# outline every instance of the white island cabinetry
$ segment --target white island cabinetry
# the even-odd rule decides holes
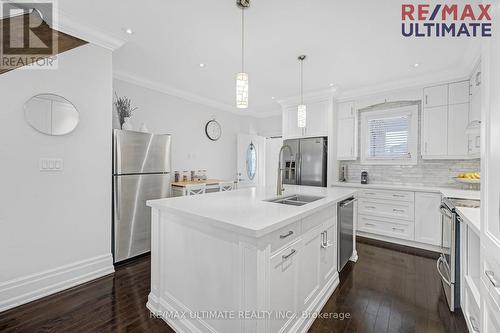
[[[302,206],[292,206],[264,201],[276,196],[270,189],[255,188],[191,197],[183,197],[155,200],[147,202],[152,208],[152,257],[151,290],[147,305],[152,312],[160,314],[171,327],[180,332],[306,332],[314,319],[306,314],[320,311],[339,283],[337,268],[337,203],[352,196],[357,191],[352,189],[314,188],[294,186],[287,188],[285,195],[300,194],[317,196],[323,198]]]

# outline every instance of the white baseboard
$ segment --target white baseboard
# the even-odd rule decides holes
[[[441,251],[440,247],[428,244],[426,244],[409,240],[405,240],[391,237],[387,236],[377,235],[357,230],[355,235],[359,236],[387,242],[417,248],[426,250],[440,253]]]
[[[0,312],[4,311],[35,300],[55,293],[78,285],[114,272],[112,253],[108,254],[99,256],[37,273],[31,275],[0,283]]]

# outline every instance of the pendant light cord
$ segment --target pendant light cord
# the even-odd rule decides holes
[[[301,84],[300,88],[301,96],[301,103],[299,104],[303,104],[303,59],[301,59],[300,62],[300,75],[301,79],[300,79],[301,81],[300,86]]]
[[[242,31],[241,29],[242,34],[241,38],[242,44],[241,43],[242,57],[241,59],[242,63],[242,72],[244,72],[244,32],[245,34],[244,25],[244,8],[241,9],[242,13]]]

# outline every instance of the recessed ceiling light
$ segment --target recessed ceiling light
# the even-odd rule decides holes
[[[329,85],[330,87],[334,87],[334,83],[330,83]]]
[[[275,100],[275,97],[273,96],[270,98],[273,100]]]
[[[135,32],[130,28],[123,28],[123,31],[127,34],[131,35]]]
[[[204,63],[200,63],[199,66],[200,68],[204,68],[205,66],[205,64]]]
[[[420,63],[417,63],[413,64],[413,67],[416,68],[420,66]]]

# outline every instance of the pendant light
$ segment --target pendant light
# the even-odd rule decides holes
[[[237,0],[236,3],[239,8],[241,8],[241,21],[242,25],[241,30],[241,56],[242,54],[241,63],[241,72],[237,73],[236,78],[236,107],[243,109],[248,108],[248,88],[249,84],[248,79],[248,74],[244,70],[244,14],[245,10],[250,6],[250,0]]]
[[[306,126],[306,106],[303,102],[303,62],[306,58],[306,55],[301,55],[297,58],[300,62],[300,103],[297,108],[297,126],[300,128],[305,128]]]

